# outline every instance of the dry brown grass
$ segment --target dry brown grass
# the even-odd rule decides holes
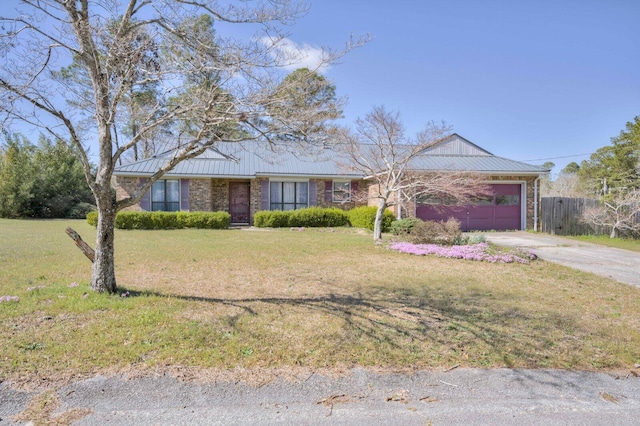
[[[394,253],[373,244],[369,236],[352,230],[260,231],[240,230],[218,231],[130,231],[117,233],[117,271],[119,283],[135,297],[124,298],[93,294],[87,289],[88,263],[64,233],[65,222],[30,222],[0,221],[0,232],[9,238],[0,242],[0,293],[20,295],[20,303],[0,305],[0,326],[12,332],[0,338],[0,369],[5,377],[75,375],[110,369],[204,369],[221,372],[232,370],[345,369],[355,366],[400,370],[459,366],[486,367],[594,369],[632,369],[640,360],[640,289],[540,261],[528,265],[483,263]],[[92,229],[79,221],[72,224],[89,242]],[[16,237],[21,234],[40,245],[26,244]],[[27,292],[26,287],[41,283],[46,288]],[[81,287],[66,288],[71,281],[80,281]],[[33,255],[42,260],[34,264],[27,259]]]

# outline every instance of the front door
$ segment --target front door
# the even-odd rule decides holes
[[[250,211],[250,184],[247,182],[232,182],[229,186],[230,203],[229,204],[229,212],[231,216],[231,223],[249,223]]]

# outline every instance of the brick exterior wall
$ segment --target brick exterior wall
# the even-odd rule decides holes
[[[357,193],[352,195],[351,200],[347,202],[334,202],[332,196],[330,201],[327,201],[327,196],[325,192],[326,188],[326,182],[329,181],[334,182],[330,179],[324,180],[319,179],[317,180],[310,181],[310,184],[315,181],[317,194],[316,204],[318,207],[329,208],[335,207],[344,210],[349,210],[357,206],[367,205],[368,193],[368,182],[361,180],[353,180],[350,182],[357,182],[358,188]]]
[[[211,179],[189,179],[189,197],[190,211],[212,211],[212,190]],[[143,184],[144,178],[132,177],[116,177],[116,195],[119,200],[132,196],[139,187]],[[139,202],[129,207],[124,210],[135,211],[143,211]]]
[[[212,179],[189,179],[189,195],[190,211],[212,211],[213,202],[212,199],[213,195],[212,183]]]
[[[210,185],[212,197],[211,211],[229,211],[229,179],[210,179]]]
[[[229,211],[229,183],[233,180],[225,179],[189,179],[190,211]],[[350,202],[338,203],[331,201],[326,201],[325,190],[325,180],[319,179],[312,179],[309,184],[316,183],[316,205],[320,207],[335,207],[347,210],[360,205],[377,205],[377,200],[366,196],[353,197]],[[526,182],[526,229],[534,229],[534,186],[535,176],[491,176],[487,180],[495,183],[508,181],[521,182]],[[142,183],[144,178],[132,177],[116,177],[116,195],[119,200],[133,195]],[[261,189],[263,181],[268,181],[267,177],[250,180],[250,223],[253,223],[254,214],[261,209]],[[401,211],[402,217],[411,217],[415,215],[415,203],[406,201],[402,204]],[[375,189],[364,181],[358,181],[358,193],[371,195]],[[124,210],[141,211],[140,202]],[[398,207],[394,206],[390,208],[396,216]],[[537,216],[540,218],[540,211]]]
[[[143,179],[136,177],[116,177],[115,186],[116,190],[116,194],[117,200],[121,200],[133,196],[136,190],[142,185]],[[139,202],[133,205],[124,209],[130,211],[142,211]]]
[[[259,178],[251,180],[250,185],[250,223],[253,225],[254,215],[257,211],[261,210],[261,197],[262,193],[261,189],[262,185],[262,182],[268,182],[269,179],[265,178]]]

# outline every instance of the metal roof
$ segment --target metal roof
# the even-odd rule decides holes
[[[493,173],[498,174],[512,173],[515,174],[543,174],[549,171],[541,167],[501,157],[490,155],[435,155],[425,154],[417,157],[409,164],[411,170],[440,171],[466,171],[487,174]]]
[[[254,178],[259,176],[300,177],[363,178],[363,174],[349,170],[340,166],[337,153],[329,150],[313,155],[303,155],[284,150],[272,151],[264,146],[256,143],[238,143],[222,145],[206,151],[198,157],[182,161],[166,176],[184,177]],[[450,149],[428,151],[414,159],[410,164],[412,170],[437,171],[467,171],[485,174],[514,174],[537,175],[549,172],[540,167],[492,155],[455,134],[453,138],[445,140],[445,145],[456,148],[453,155]],[[114,174],[118,176],[149,176],[161,168],[174,152],[168,151],[151,158],[116,167]],[[461,151],[475,155],[460,155]],[[460,150],[464,145],[466,149]]]
[[[258,176],[281,176],[330,177],[361,178],[363,174],[347,170],[339,165],[335,158],[335,153],[329,151],[314,155],[301,155],[286,151],[273,151],[260,147],[256,144],[244,144],[235,147],[221,146],[218,151],[210,149],[198,157],[182,161],[172,170],[166,173],[167,176],[202,177],[235,177],[250,178]],[[151,158],[116,167],[114,174],[118,176],[143,176],[152,174],[165,164],[167,160],[171,158],[172,152],[170,151]],[[229,156],[220,155],[219,151]]]

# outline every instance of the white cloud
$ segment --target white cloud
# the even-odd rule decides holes
[[[284,38],[276,40],[266,37],[261,40],[265,45],[271,47],[273,55],[285,70],[292,71],[299,68],[307,68],[311,70],[316,70],[320,73],[326,73],[330,67],[326,62],[326,52],[321,48],[312,46],[305,43],[299,45],[288,38]]]

